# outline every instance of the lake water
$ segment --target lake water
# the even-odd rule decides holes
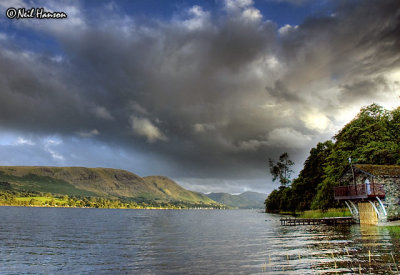
[[[370,226],[361,227],[357,225],[340,227],[324,226],[307,226],[285,227],[280,226],[278,215],[265,214],[255,210],[138,210],[0,207],[0,274],[7,274],[154,274],[315,274],[356,273],[387,274],[400,268],[400,251],[399,234],[390,229]]]

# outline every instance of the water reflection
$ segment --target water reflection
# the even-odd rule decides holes
[[[132,274],[263,274],[370,274],[396,274],[400,260],[400,230],[383,227],[353,225],[336,227],[323,225],[284,227],[279,224],[280,216],[245,210],[197,211],[184,210],[178,211],[82,209],[29,208],[7,207],[0,207],[1,222],[0,229],[0,274],[32,273],[37,274],[59,273]]]
[[[263,271],[273,274],[279,274],[289,272],[300,274],[312,274],[316,273],[333,274],[337,273],[344,274],[398,274],[400,258],[399,250],[400,246],[399,240],[400,232],[398,228],[357,225],[336,227],[332,226],[318,225],[320,226],[308,226],[284,227],[277,230],[279,236],[279,240],[271,252],[274,256],[268,258]],[[281,244],[280,252],[276,250],[279,246]]]

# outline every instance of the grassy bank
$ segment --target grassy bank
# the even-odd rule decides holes
[[[310,210],[298,213],[297,212],[299,218],[316,218],[335,217],[346,217],[351,216],[351,215],[350,211],[346,208],[332,208],[325,211],[321,210]]]
[[[63,206],[68,204],[68,200],[61,199],[59,198],[46,197],[40,196],[36,196],[34,197],[17,197],[14,199],[18,202],[27,202],[29,206],[30,205],[33,205],[40,206],[48,204],[48,205],[53,204],[59,205],[63,205]]]
[[[400,226],[384,226],[379,228],[381,229],[379,230],[388,230],[390,234],[392,234],[400,237]]]

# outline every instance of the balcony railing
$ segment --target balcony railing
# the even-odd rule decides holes
[[[382,184],[360,184],[356,185],[352,185],[335,187],[334,190],[334,195],[335,199],[339,200],[352,199],[360,199],[372,197],[378,197],[382,198],[385,197],[385,193],[384,188]]]

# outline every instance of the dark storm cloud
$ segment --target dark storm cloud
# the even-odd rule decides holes
[[[351,101],[355,101],[361,98],[373,96],[373,94],[392,90],[389,86],[388,81],[382,77],[378,77],[370,79],[364,79],[360,81],[356,81],[350,84],[346,84],[342,86],[341,95],[341,99],[348,102]]]
[[[33,30],[58,42],[62,52],[59,56],[47,53],[30,52],[19,45],[18,39],[8,36],[0,41],[0,119],[2,127],[41,134],[56,134],[67,137],[88,138],[157,156],[171,167],[170,175],[175,177],[248,178],[264,177],[266,160],[285,150],[292,154],[295,161],[301,164],[306,154],[315,143],[333,135],[331,127],[336,126],[333,118],[338,105],[344,107],[356,97],[380,98],[373,90],[378,85],[383,85],[382,92],[386,92],[383,74],[399,68],[400,48],[400,16],[399,1],[378,1],[342,2],[330,16],[310,18],[298,26],[286,26],[280,29],[261,15],[249,1],[226,1],[222,11],[210,12],[194,6],[184,18],[177,17],[168,22],[155,20],[139,21],[128,16],[124,18],[112,17],[93,25],[93,18],[86,18],[70,6],[66,8],[75,11],[67,27],[62,28],[62,22],[49,26],[47,22],[39,22],[31,26],[20,23],[20,28]]]
[[[340,3],[330,17],[323,17],[309,18],[297,29],[283,36],[283,59],[289,64],[295,65],[291,73],[295,82],[303,78],[301,82],[314,80],[328,75],[346,81],[357,76],[367,76],[390,70],[399,66],[399,53],[400,5],[398,1],[353,1]]]
[[[300,100],[299,96],[294,92],[289,90],[282,81],[278,80],[274,83],[274,87],[266,87],[267,92],[273,97],[278,100],[280,100],[292,102],[299,102]]]

